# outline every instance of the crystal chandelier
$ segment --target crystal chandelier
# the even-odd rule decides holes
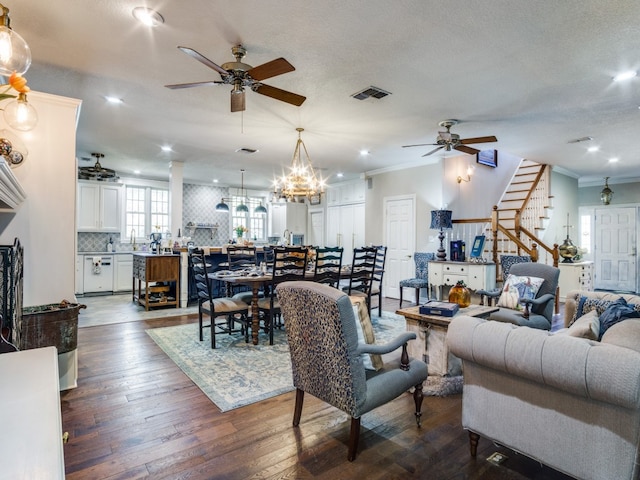
[[[305,145],[301,138],[301,133],[305,130],[302,128],[295,128],[298,133],[298,138],[293,157],[291,169],[290,173],[274,180],[274,193],[277,198],[281,198],[285,197],[289,200],[298,200],[305,197],[307,198],[324,193],[324,184],[323,180],[318,178],[312,166],[310,158]],[[302,153],[304,152],[304,159]]]

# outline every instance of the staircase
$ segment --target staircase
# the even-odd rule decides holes
[[[485,254],[498,265],[500,255],[530,255],[532,260],[557,266],[559,257],[557,245],[548,246],[539,238],[547,225],[552,208],[549,184],[549,169],[547,165],[523,160],[514,174],[499,203],[494,206],[490,218],[454,220],[454,228],[451,233],[451,238],[465,239],[467,245],[471,245],[475,235],[485,234]]]

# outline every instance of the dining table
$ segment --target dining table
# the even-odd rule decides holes
[[[213,280],[226,282],[231,284],[247,286],[251,288],[252,295],[250,308],[251,316],[252,344],[257,345],[259,342],[259,309],[258,304],[260,291],[261,287],[272,281],[272,273],[268,271],[263,272],[257,268],[256,269],[232,271],[226,270],[210,273],[209,278]],[[341,268],[340,278],[349,278],[351,271],[350,266],[346,265]],[[314,271],[311,267],[305,274],[305,279],[312,281],[314,276]]]

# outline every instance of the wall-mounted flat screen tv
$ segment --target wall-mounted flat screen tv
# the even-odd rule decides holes
[[[497,150],[492,149],[490,150],[483,150],[477,153],[477,163],[489,166],[495,168],[497,167],[498,157]]]

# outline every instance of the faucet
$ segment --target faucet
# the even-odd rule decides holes
[[[132,229],[131,234],[131,242],[133,251],[137,251],[136,237],[136,233],[135,229]]]

